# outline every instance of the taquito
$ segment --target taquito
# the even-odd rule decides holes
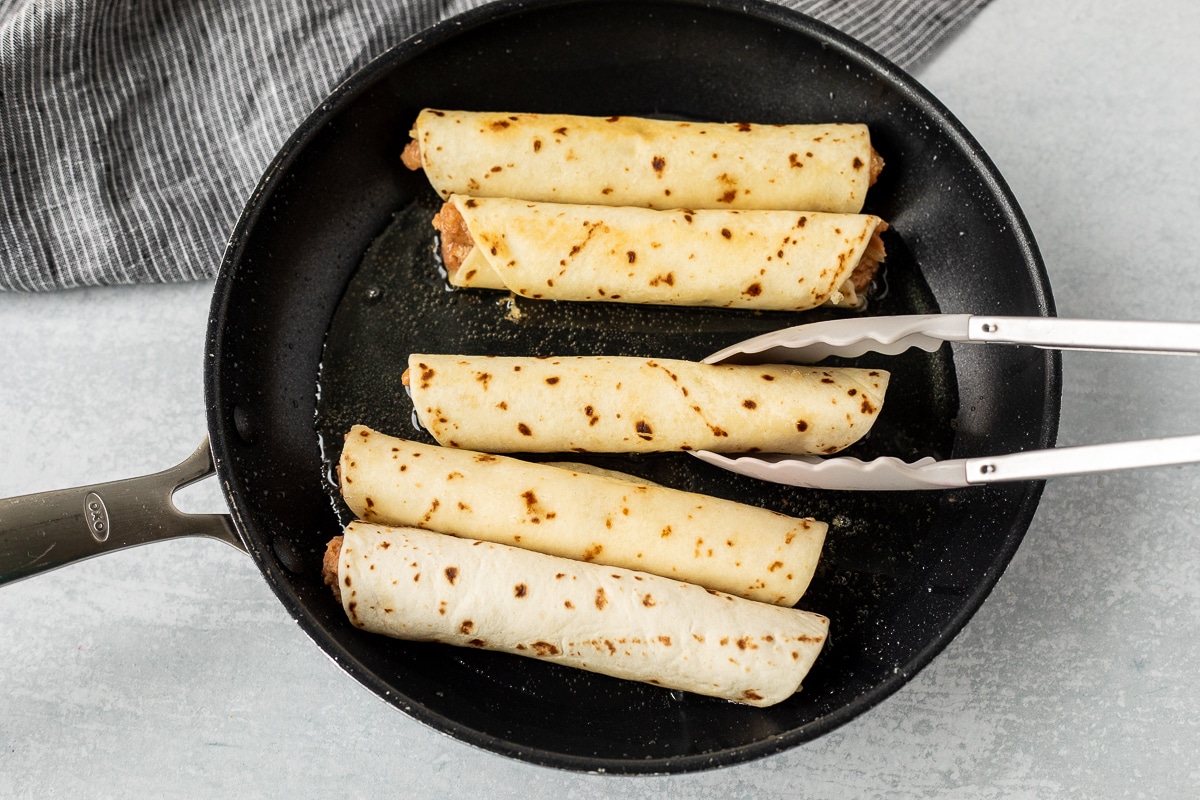
[[[681,360],[602,356],[553,357],[549,358],[411,354],[405,378],[421,425],[444,446],[491,452],[653,452],[692,450],[828,455],[853,444],[870,430],[882,407],[890,375],[883,370],[785,365],[713,365]]]
[[[415,529],[400,529],[355,522],[327,545],[324,579],[334,588],[351,623],[360,629],[397,638],[488,649],[530,657],[613,676],[758,706],[773,705],[795,694],[822,648],[828,633],[828,618],[814,613],[755,602],[641,572],[568,560],[498,544],[462,539]]]
[[[787,606],[794,605],[806,590],[816,567],[827,528],[825,523],[695,493],[489,454],[422,444],[393,437],[356,425],[346,437],[338,468],[343,500],[356,516],[366,522],[422,528],[461,537],[489,541],[574,559],[658,574],[746,598]]]
[[[426,109],[419,114],[411,130],[412,139],[401,157],[411,169],[423,169],[432,186],[446,199],[452,194],[519,198],[533,201],[661,208],[754,208],[855,213],[861,210],[868,189],[884,164],[872,147],[868,127],[858,124],[772,125],[743,122],[722,124],[648,119],[627,116],[593,117],[572,115],[458,111]]]
[[[531,202],[506,198],[478,198],[455,194],[434,219],[450,283],[458,287],[502,289],[533,299],[654,304],[797,311],[824,305],[854,307],[886,254],[880,234],[889,226],[874,215],[758,210],[670,210]]]

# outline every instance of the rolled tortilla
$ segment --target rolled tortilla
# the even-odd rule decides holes
[[[442,445],[488,452],[655,452],[694,450],[828,455],[853,444],[870,430],[883,405],[890,374],[881,370],[787,365],[713,365],[680,360],[598,356],[546,358],[411,354],[406,379],[420,423]]]
[[[743,597],[781,605],[793,606],[805,591],[816,568],[827,527],[825,523],[693,493],[488,454],[420,444],[391,437],[356,425],[346,437],[339,465],[342,495],[348,507],[363,521],[398,526],[409,526],[524,548],[571,559],[650,572]]]
[[[825,304],[854,307],[859,303],[858,293],[869,284],[885,254],[881,234],[888,226],[878,216],[766,210],[656,210],[641,208],[538,203],[502,198],[478,198],[453,194],[433,223],[441,234],[443,257],[451,284],[465,288],[505,289],[529,298],[801,311]]]
[[[867,191],[884,164],[871,145],[867,126],[856,124],[784,125],[702,123],[617,117],[424,110],[417,116],[403,160],[411,168],[423,168],[433,187],[446,199],[452,194],[519,198],[533,201],[661,208],[756,208],[853,213],[861,211]]]
[[[805,611],[758,603],[641,572],[573,561],[497,544],[455,538],[436,533],[354,522],[328,545],[325,580],[333,586],[351,623],[363,630],[396,638],[489,649],[550,661],[585,670],[759,706],[770,706],[795,694],[822,648],[828,633],[828,618]]]

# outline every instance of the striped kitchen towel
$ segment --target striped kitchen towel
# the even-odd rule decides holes
[[[0,289],[35,291],[94,285],[193,280],[212,277],[242,206],[283,141],[339,81],[393,44],[445,18],[482,4],[484,0],[245,0],[0,0]],[[869,45],[902,67],[911,67],[978,11],[988,0],[786,0],[786,5],[816,17]]]

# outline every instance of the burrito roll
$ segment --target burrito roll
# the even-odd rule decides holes
[[[713,365],[681,360],[601,356],[556,357],[550,358],[412,354],[403,380],[408,386],[420,424],[442,445],[489,452],[659,452],[689,450],[829,455],[854,443],[870,430],[883,404],[890,373],[879,370],[788,365]]]
[[[757,706],[770,706],[796,693],[827,638],[828,618],[809,612],[754,602],[641,572],[573,561],[497,544],[461,539],[409,528],[392,528],[355,522],[327,545],[325,579],[337,594],[351,623],[362,630],[397,638],[488,649],[550,661],[585,670]]]
[[[859,124],[775,125],[740,123],[727,124],[656,120],[622,116],[602,118],[570,115],[424,110],[418,115],[402,159],[411,169],[421,169],[444,199],[453,194],[519,198],[533,201],[661,208],[758,208],[855,213],[861,210],[868,189],[884,165],[872,147],[867,126]]]
[[[858,293],[869,284],[885,254],[881,234],[888,226],[881,218],[870,215],[760,210],[675,210],[538,203],[506,198],[477,198],[453,194],[433,221],[440,234],[443,258],[450,282],[458,287],[504,289],[528,298],[579,301],[593,301],[798,311],[826,304],[852,307],[859,304]]]
[[[805,591],[816,568],[827,527],[825,523],[788,516],[754,506],[639,482],[635,478],[619,479],[483,453],[426,445],[391,437],[356,425],[346,437],[338,468],[343,499],[356,516],[366,522],[422,528],[461,537],[510,545],[572,559],[650,572],[743,597],[781,605],[794,605]]]

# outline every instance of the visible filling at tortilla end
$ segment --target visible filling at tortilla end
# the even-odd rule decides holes
[[[406,145],[401,154],[402,163],[410,170],[416,171],[422,168],[422,156],[419,142],[414,138]],[[874,164],[872,161],[872,169],[874,169]]]
[[[452,202],[446,202],[432,220],[433,227],[440,233],[443,261],[448,273],[453,276],[475,247],[474,242],[464,219]]]
[[[872,147],[870,158],[869,187],[875,184],[878,177],[884,167],[885,163],[881,155]],[[418,165],[420,156],[418,146],[417,151]]]
[[[341,591],[338,581],[338,568],[341,550],[344,540],[344,536],[336,536],[328,542],[326,551],[323,559],[322,574],[325,585],[330,586],[337,600],[341,603]]]
[[[849,279],[856,292],[863,292],[874,278],[882,261],[886,257],[885,247],[881,237],[882,232],[888,229],[888,224],[881,220],[874,230],[862,257],[854,269]]]

